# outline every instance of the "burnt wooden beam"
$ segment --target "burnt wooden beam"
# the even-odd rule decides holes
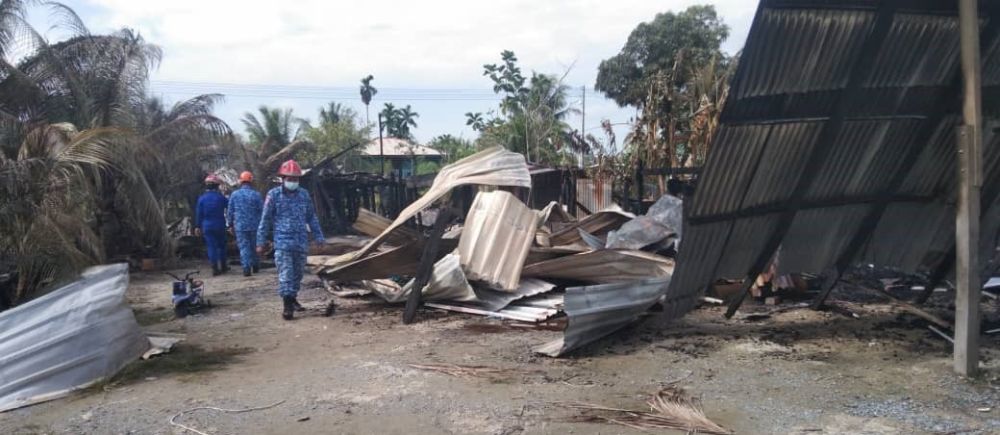
[[[426,240],[425,245],[410,293],[407,299],[403,315],[403,324],[410,324],[415,320],[416,312],[422,302],[422,289],[429,281],[433,272],[433,267],[440,249],[442,237],[448,224],[455,215],[454,211],[449,207],[442,207],[439,212],[430,234]]]

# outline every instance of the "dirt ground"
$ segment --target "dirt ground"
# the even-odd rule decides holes
[[[415,325],[401,324],[401,309],[370,298],[338,299],[339,309],[332,319],[322,315],[331,297],[314,277],[308,277],[299,298],[309,310],[291,323],[280,320],[274,268],[250,279],[231,274],[206,280],[208,293],[216,309],[184,319],[173,319],[169,304],[169,278],[159,274],[133,273],[128,296],[141,324],[150,330],[186,334],[186,340],[174,352],[156,359],[132,363],[115,379],[61,400],[0,414],[0,433],[186,434],[168,422],[176,413],[196,407],[245,408],[280,404],[269,409],[240,413],[200,410],[181,416],[176,422],[210,434],[493,434],[642,433],[621,425],[573,421],[578,412],[558,403],[583,402],[644,411],[646,398],[664,384],[675,383],[700,400],[708,417],[739,434],[1000,433],[1000,346],[997,338],[984,336],[984,372],[975,379],[961,379],[951,371],[950,345],[908,314],[898,314],[875,298],[865,304],[842,302],[862,318],[798,308],[766,316],[745,316],[776,309],[749,303],[736,319],[724,320],[721,307],[703,307],[674,323],[654,314],[638,325],[589,346],[567,358],[555,359],[533,355],[530,348],[558,336],[556,331],[521,327],[488,318],[424,310]],[[486,366],[510,370],[494,378],[458,377],[410,366],[443,363]],[[951,294],[940,293],[934,299],[944,305]],[[984,305],[987,316],[995,316],[998,307]]]

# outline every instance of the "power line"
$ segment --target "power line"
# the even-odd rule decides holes
[[[320,86],[269,84],[249,84],[179,81],[151,81],[152,88],[171,95],[210,93],[221,93],[237,97],[321,99],[350,100],[358,98],[357,88],[341,86]],[[468,88],[401,87],[397,88],[381,88],[379,93],[383,98],[395,100],[430,101],[499,101],[504,97],[489,90]],[[598,93],[590,93],[595,96],[604,97]]]

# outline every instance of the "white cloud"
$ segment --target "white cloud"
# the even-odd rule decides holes
[[[498,0],[482,2],[464,0],[402,1],[371,0],[363,1],[298,0],[282,2],[241,0],[87,0],[68,4],[82,11],[93,29],[99,31],[129,26],[140,31],[148,40],[163,47],[165,57],[153,79],[174,81],[355,87],[361,76],[374,73],[376,86],[388,88],[478,88],[489,91],[489,83],[481,75],[482,64],[498,62],[501,49],[514,50],[525,69],[558,74],[574,63],[566,82],[592,87],[599,61],[618,52],[630,32],[639,22],[651,20],[657,12],[682,9],[705,1],[591,0]],[[414,105],[421,114],[418,136],[425,139],[440,133],[460,133],[464,127],[461,116],[464,106],[481,106],[483,102],[453,102],[452,107],[433,113]],[[743,0],[712,1],[734,32],[726,48],[729,52],[741,47],[757,4]],[[631,113],[606,102],[588,101],[588,125],[596,126],[601,117],[623,122]],[[220,112],[228,121],[235,121],[240,113],[260,104],[275,104],[274,99],[232,98]],[[311,116],[322,100],[292,100],[296,111]]]

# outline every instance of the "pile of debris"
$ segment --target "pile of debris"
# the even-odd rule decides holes
[[[421,288],[417,297],[428,307],[525,322],[538,323],[565,315],[568,319],[564,337],[536,348],[537,352],[555,357],[607,335],[639,318],[666,295],[674,265],[673,260],[659,253],[671,252],[680,235],[680,200],[666,195],[646,215],[637,217],[620,209],[599,211],[576,221],[555,201],[540,211],[531,209],[505,188],[532,188],[528,169],[523,155],[494,147],[443,168],[426,194],[401,212],[394,222],[363,209],[353,227],[357,231],[373,238],[361,248],[344,255],[310,255],[309,264],[326,283],[345,287],[354,283],[391,303],[407,302],[416,286]],[[450,221],[455,212],[443,201],[454,188],[464,185],[480,185],[479,191],[461,225]],[[418,214],[429,210],[437,202],[436,224],[429,237],[405,225]]]

